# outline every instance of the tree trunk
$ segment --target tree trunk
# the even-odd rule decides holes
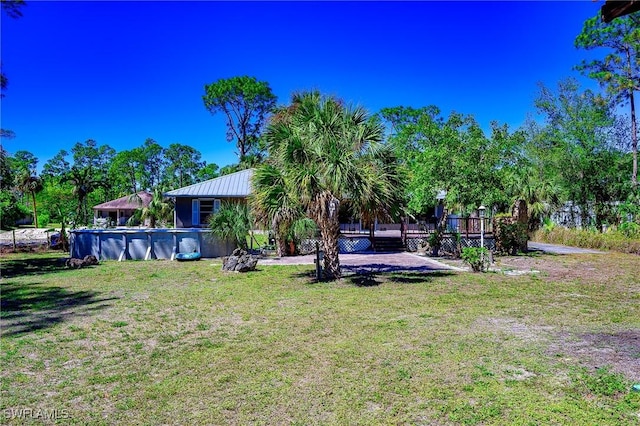
[[[331,280],[340,279],[341,273],[339,259],[339,247],[338,243],[340,230],[339,215],[340,200],[335,197],[329,190],[315,196],[314,204],[312,208],[313,215],[316,219],[321,235],[324,253],[323,266],[323,272],[325,279]]]
[[[286,256],[286,242],[282,233],[280,229],[280,222],[274,218],[272,222],[272,227],[276,244],[276,248],[278,257]]]
[[[637,125],[635,107],[634,96],[632,89],[629,97],[631,109],[631,127],[632,149],[633,162],[632,177],[632,185],[635,190],[638,185],[637,174],[638,170],[637,147],[638,149],[637,132]]]
[[[339,247],[338,243],[339,237],[339,222],[338,215],[336,214],[332,217],[324,217],[320,227],[324,253],[324,262],[323,266],[324,270],[324,278],[331,280],[338,279],[341,277],[341,273],[339,259]]]
[[[84,197],[79,200],[78,208],[78,212],[76,220],[77,224],[76,222],[74,225],[76,229],[78,226],[82,226],[85,224],[86,220],[85,210],[85,205],[86,203]]]
[[[373,251],[376,251],[375,233],[374,226],[374,222],[370,221],[369,221],[368,225],[369,231],[369,238],[371,242],[371,246]]]
[[[33,210],[34,216],[34,220],[35,228],[38,228],[38,223],[37,212],[36,203],[35,192],[33,191],[30,193],[32,194]]]
[[[287,255],[286,246],[286,242],[284,238],[278,230],[275,235],[276,244],[277,252],[278,257],[283,257]]]
[[[447,228],[448,210],[445,206],[445,208],[443,208],[442,215],[437,222],[435,232],[441,232],[443,235]]]

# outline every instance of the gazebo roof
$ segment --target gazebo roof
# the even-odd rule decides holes
[[[153,196],[151,193],[144,191],[136,193],[137,197],[134,195],[129,195],[110,201],[97,205],[92,208],[95,210],[134,210],[139,208],[148,206]],[[135,198],[139,197],[139,199]]]

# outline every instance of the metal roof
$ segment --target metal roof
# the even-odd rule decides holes
[[[165,195],[171,197],[247,197],[251,192],[251,179],[254,169],[248,169],[202,182],[167,192]]]
[[[134,210],[139,208],[148,206],[153,196],[152,194],[145,191],[137,192],[137,197],[134,195],[130,195],[126,196],[94,206],[93,210]]]

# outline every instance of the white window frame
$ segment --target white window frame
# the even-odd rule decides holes
[[[192,226],[199,226],[200,224],[200,199],[192,199]]]
[[[212,201],[212,211],[208,214],[213,214],[217,213],[220,209],[222,200],[218,198],[200,198],[196,199],[192,199],[192,226],[202,226],[201,217],[202,213],[201,204],[202,200],[207,202]]]

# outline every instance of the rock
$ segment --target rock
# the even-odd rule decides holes
[[[252,257],[245,262],[240,263],[236,266],[236,270],[239,272],[246,272],[250,271],[255,270],[257,263],[258,259],[254,257]]]
[[[236,266],[238,262],[238,257],[236,256],[231,256],[227,257],[223,257],[223,270],[228,271],[234,271]]]
[[[99,263],[96,257],[92,255],[87,255],[82,259],[74,258],[70,258],[66,260],[65,265],[69,268],[81,268],[87,266],[94,265],[98,265]]]
[[[85,265],[83,259],[73,258],[69,258],[68,260],[67,258],[65,265],[69,268],[80,268]]]
[[[245,251],[240,249],[235,249],[230,256],[223,258],[223,263],[222,270],[225,271],[248,272],[249,271],[255,270],[257,264],[258,258],[254,256],[249,254]]]

